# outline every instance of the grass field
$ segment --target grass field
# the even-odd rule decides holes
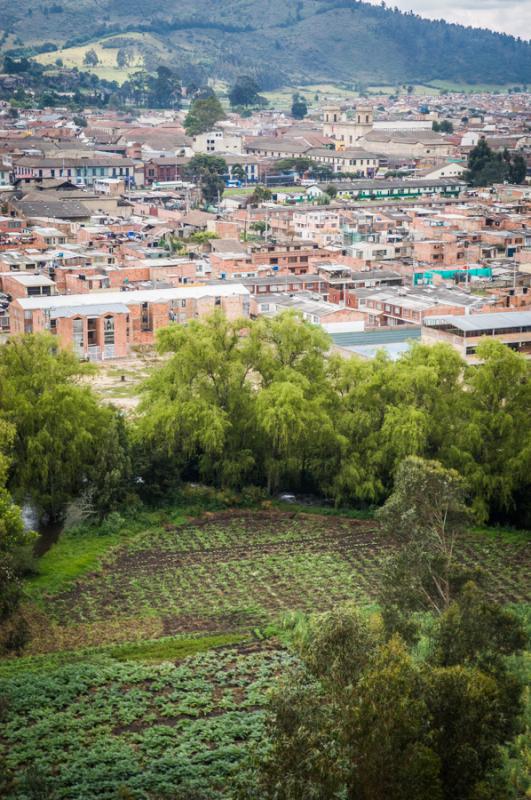
[[[158,358],[154,352],[149,361],[139,357],[130,357],[119,362],[102,362],[94,374],[90,376],[89,382],[93,389],[105,400],[117,406],[123,411],[127,412],[135,409],[140,399],[140,387],[144,380],[148,377],[150,369]]]
[[[56,800],[93,800],[188,798],[196,791],[210,800],[227,797],[241,764],[246,745],[262,743],[267,691],[292,660],[277,636],[284,612],[324,610],[351,598],[372,611],[383,559],[395,544],[381,535],[371,515],[271,503],[258,510],[227,509],[215,494],[208,502],[192,492],[174,507],[158,511],[138,510],[101,527],[85,527],[65,533],[40,561],[40,574],[28,582],[27,611],[31,618],[33,638],[22,657],[0,661],[0,716],[0,761],[4,756],[8,774],[0,793],[11,800],[28,800],[23,785],[28,775],[48,783]],[[491,597],[522,607],[529,599],[530,545],[525,533],[477,529],[467,534],[458,553],[461,562],[482,567]]]
[[[224,190],[223,197],[239,196],[244,195],[251,195],[254,191],[256,187],[252,186],[246,186],[239,188],[230,188]],[[273,193],[280,194],[290,194],[294,193],[297,194],[304,190],[299,186],[295,185],[290,186],[275,186],[270,188]]]
[[[55,65],[57,58],[62,59],[64,66],[68,68],[76,67],[81,70],[95,74],[100,78],[108,80],[114,80],[121,84],[128,79],[129,75],[145,66],[144,50],[146,46],[152,47],[156,51],[161,51],[162,45],[156,39],[148,34],[128,33],[122,36],[108,37],[99,41],[35,56],[37,62],[44,65]],[[126,48],[129,60],[127,66],[119,68],[117,64],[117,54],[124,39],[129,43]],[[84,58],[87,50],[94,50],[98,56],[99,62],[96,66],[91,67],[84,64]],[[116,46],[112,45],[116,42]]]

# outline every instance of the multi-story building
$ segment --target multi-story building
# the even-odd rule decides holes
[[[75,183],[86,185],[91,185],[99,178],[117,178],[132,179],[134,175],[135,162],[130,159],[114,157],[92,155],[88,157],[67,158],[32,156],[24,156],[14,161],[14,173],[15,181],[26,182],[42,179],[68,177]]]
[[[349,119],[347,112],[343,112],[339,106],[330,105],[323,108],[323,135],[335,140],[347,147],[354,144],[361,138],[373,129],[373,110],[371,106],[365,105],[358,105]]]
[[[325,148],[312,148],[305,153],[305,157],[329,167],[335,173],[354,175],[373,178],[379,167],[379,158],[376,154],[360,148],[349,147],[341,150],[333,150]]]
[[[242,153],[243,140],[241,136],[229,133],[223,130],[211,130],[211,131],[197,135],[193,139],[192,147],[195,153],[204,153],[208,154],[217,153]]]
[[[293,226],[297,237],[303,240],[309,240],[317,242],[320,246],[325,246],[333,242],[339,242],[341,238],[341,218],[339,213],[329,210],[322,209],[313,211],[295,212],[293,215]]]
[[[57,290],[54,282],[48,276],[40,274],[34,274],[10,272],[6,273],[0,273],[0,290],[14,299],[28,297],[47,297],[55,295]]]
[[[364,200],[378,200],[382,201],[410,199],[439,194],[451,197],[457,197],[466,187],[466,183],[454,178],[447,178],[435,180],[408,180],[388,179],[363,180],[348,182],[342,182],[335,185],[337,192],[337,197],[341,199]],[[315,184],[308,188],[307,197],[317,197],[325,193],[327,184]]]
[[[12,334],[47,332],[57,335],[62,347],[72,349],[80,357],[95,360],[126,357],[132,345],[153,345],[157,331],[173,322],[179,323],[209,315],[219,307],[230,319],[249,316],[250,293],[242,284],[223,283],[199,286],[112,292],[103,292],[50,297],[37,297],[17,299],[10,306],[10,322]]]
[[[163,182],[175,182],[183,179],[185,165],[189,162],[189,158],[182,156],[168,156],[166,157],[156,157],[146,161],[144,170],[145,182],[146,186],[150,186],[154,183]]]
[[[382,287],[378,289],[357,289],[347,293],[347,305],[358,309],[366,315],[367,323],[372,326],[397,326],[407,324],[419,325],[426,317],[435,314],[457,314],[474,311],[485,305],[485,300],[458,289],[437,288],[431,287],[403,287]]]
[[[458,351],[463,358],[472,363],[477,363],[478,359],[476,354],[478,345],[486,338],[496,340],[531,359],[531,311],[509,311],[502,312],[470,314],[454,316],[445,316],[434,315],[424,319],[422,327],[422,341],[428,344],[441,342],[448,343]]]

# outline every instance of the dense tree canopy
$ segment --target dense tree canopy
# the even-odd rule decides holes
[[[140,448],[147,447],[151,454],[151,466],[145,478],[150,481],[152,465],[161,463],[163,472],[169,466],[169,475],[198,473],[202,478],[224,486],[240,486],[253,472],[258,444],[256,437],[253,391],[248,378],[253,362],[250,342],[240,337],[241,323],[229,323],[220,313],[205,322],[193,321],[187,326],[172,326],[161,331],[159,338],[159,352],[172,354],[170,360],[148,380],[139,426]]]
[[[191,178],[198,183],[205,203],[213,203],[217,201],[223,193],[225,186],[225,181],[224,176],[227,175],[228,169],[226,162],[223,158],[216,156],[204,154],[196,154],[186,166],[185,173]]]
[[[297,93],[293,95],[292,101],[291,112],[292,116],[296,119],[303,119],[307,115],[308,111],[306,100],[299,94]]]
[[[469,368],[451,347],[414,345],[410,352],[394,363],[381,353],[373,361],[328,357],[328,335],[291,312],[269,320],[227,322],[221,315],[183,327],[171,327],[161,333],[158,345],[175,356],[150,380],[138,427],[152,447],[160,437],[160,445],[175,468],[171,474],[213,480],[217,485],[236,488],[250,484],[266,485],[270,489],[309,490],[327,494],[339,504],[370,505],[383,503],[393,487],[399,466],[410,456],[436,459],[446,468],[456,470],[477,519],[515,517],[517,500],[525,496],[529,486],[531,438],[529,365],[523,357],[497,342],[484,342],[477,351],[483,363]],[[519,501],[519,511],[524,517],[530,510]]]
[[[232,107],[236,107],[241,106],[245,107],[257,105],[262,105],[266,103],[263,97],[259,95],[259,87],[255,79],[247,75],[241,75],[236,80],[229,92],[229,99]]]
[[[257,205],[263,202],[266,202],[271,199],[272,193],[270,189],[265,186],[258,184],[254,189],[252,193],[249,197],[249,202],[254,205]]]
[[[440,122],[435,120],[432,124],[432,130],[436,132],[446,133],[450,134],[453,133],[453,125],[451,121],[447,119],[445,119]]]
[[[0,414],[15,429],[8,485],[20,500],[31,499],[41,514],[55,519],[62,515],[68,502],[82,493],[99,486],[102,491],[101,498],[95,497],[96,504],[104,498],[103,510],[111,502],[110,498],[127,466],[124,437],[119,433],[123,423],[115,410],[100,403],[82,378],[87,369],[73,354],[59,349],[54,337],[31,335],[12,339],[0,349]]]
[[[189,136],[195,136],[210,131],[217,122],[225,118],[225,113],[219,99],[214,95],[204,98],[200,97],[193,100],[189,111],[185,119],[184,124],[186,132]]]
[[[0,655],[21,648],[27,637],[27,627],[24,617],[18,612],[22,596],[22,590],[20,578],[29,565],[29,550],[32,544],[33,534],[25,530],[20,508],[15,505],[5,487],[8,473],[9,457],[15,436],[15,428],[0,417],[0,629]]]
[[[30,499],[44,515],[59,516],[73,497],[91,495],[103,512],[113,506],[113,498],[126,490],[129,473],[128,438],[132,427],[137,477],[161,491],[187,479],[201,479],[223,488],[238,489],[251,485],[266,487],[270,491],[307,491],[329,496],[337,505],[380,506],[394,489],[412,484],[424,487],[415,510],[417,521],[446,495],[435,490],[439,474],[455,496],[456,509],[465,497],[476,519],[512,520],[524,525],[531,517],[529,494],[531,469],[530,366],[523,356],[496,342],[486,341],[478,346],[479,365],[468,366],[451,346],[416,344],[395,363],[381,353],[371,360],[330,356],[328,335],[292,311],[272,318],[228,320],[219,312],[207,319],[169,327],[159,332],[159,348],[170,357],[154,371],[145,388],[145,399],[131,427],[112,407],[100,404],[83,375],[89,369],[68,352],[58,350],[56,340],[45,336],[17,337],[0,349],[0,423],[7,424],[13,441],[9,449],[8,487],[18,499]],[[219,181],[223,159],[197,155],[196,170]],[[431,477],[416,476],[413,456],[438,462]],[[446,607],[453,594],[447,585],[442,607]]]
[[[527,172],[527,168],[525,160],[521,154],[510,155],[506,149],[502,152],[494,152],[483,137],[469,153],[467,179],[472,186],[489,186],[495,183],[502,183],[506,181],[516,184],[524,183]]]
[[[473,800],[506,796],[501,768],[501,745],[513,736],[521,708],[519,697],[521,686],[508,698],[506,687],[495,672],[484,668],[480,659],[492,629],[487,625],[486,637],[473,657],[455,658],[448,664],[413,657],[399,636],[386,640],[379,625],[354,607],[348,605],[312,619],[295,643],[300,662],[282,679],[271,701],[269,727],[269,748],[242,781],[241,798],[257,796],[273,800],[296,800],[300,798],[376,800],[386,797],[407,800]],[[519,635],[508,643],[504,653],[517,652],[523,643],[522,629],[512,618]],[[464,605],[460,610],[470,627],[484,624],[475,619],[476,608]]]

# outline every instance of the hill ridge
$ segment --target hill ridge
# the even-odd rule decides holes
[[[85,0],[46,0],[37,7],[32,0],[21,0],[15,5],[8,0],[0,0],[0,15],[3,20],[3,48],[52,46],[65,47],[84,45],[105,37],[131,33],[148,33],[157,40],[159,51],[155,54],[146,47],[146,68],[153,69],[157,61],[174,67],[194,66],[207,76],[230,80],[243,72],[250,72],[261,81],[263,89],[271,89],[285,83],[336,80],[356,82],[423,83],[440,80],[470,83],[531,84],[531,43],[506,34],[423,18],[410,12],[353,0],[269,0],[267,6],[260,0],[170,0],[164,0],[155,13],[147,14],[145,0],[100,0],[95,3]]]

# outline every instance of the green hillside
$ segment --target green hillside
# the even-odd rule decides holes
[[[285,84],[326,81],[379,81],[394,85],[405,81],[418,84],[435,80],[488,84],[531,83],[531,44],[503,34],[421,19],[415,15],[351,0],[271,0],[267,4],[257,0],[166,0],[156,5],[140,0],[45,0],[37,6],[32,0],[21,0],[17,3],[0,0],[0,41],[4,47],[42,47],[46,42],[59,48],[82,46],[94,41],[105,44],[105,37],[146,32],[145,41],[124,36],[123,49],[132,48],[131,59],[138,59],[140,48],[148,70],[161,62],[182,68],[194,65],[206,75],[228,80],[243,72],[252,72],[266,90]]]

